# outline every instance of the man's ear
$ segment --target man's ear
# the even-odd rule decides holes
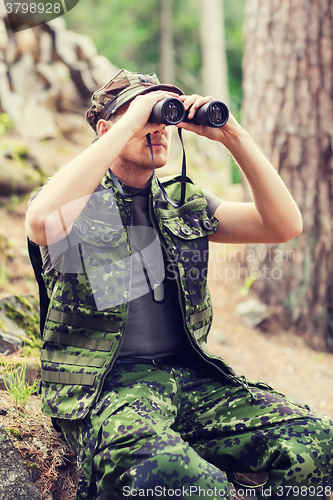
[[[96,129],[99,136],[100,137],[106,133],[111,127],[111,123],[110,122],[103,119],[100,119],[97,124]]]

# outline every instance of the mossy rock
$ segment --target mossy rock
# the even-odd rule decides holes
[[[38,358],[41,344],[39,325],[39,304],[36,298],[30,295],[23,296],[17,295],[4,298],[0,300],[0,352],[14,353],[20,350],[20,355],[22,356]]]
[[[0,308],[10,320],[12,320],[18,327],[22,328],[30,339],[39,338],[40,334],[39,325],[39,304],[37,299],[31,295],[19,296],[21,295],[11,295],[0,300]]]
[[[41,184],[42,180],[40,173],[36,170],[28,166],[23,166],[5,158],[0,158],[0,195],[4,196],[21,195],[29,192]]]

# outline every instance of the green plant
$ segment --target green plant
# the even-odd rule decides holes
[[[28,398],[36,391],[37,383],[36,379],[33,384],[29,385],[25,380],[26,368],[26,364],[22,364],[21,367],[16,369],[12,368],[11,369],[7,368],[3,371],[3,379],[5,386],[11,397],[15,405],[19,407],[24,409],[26,405]]]
[[[241,295],[244,296],[248,295],[249,292],[252,285],[257,278],[258,280],[259,274],[259,273],[257,270],[252,276],[252,274],[246,279],[242,288],[240,292]]]
[[[19,430],[14,428],[8,427],[10,428],[6,428],[7,433],[11,434],[14,437],[18,439],[21,439],[21,435]]]
[[[6,134],[6,132],[12,128],[13,128],[13,123],[11,119],[7,113],[1,113],[0,116],[0,135],[2,135]]]

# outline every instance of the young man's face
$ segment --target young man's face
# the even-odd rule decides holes
[[[118,158],[123,165],[124,166],[141,170],[152,170],[153,165],[151,153],[147,141],[145,131],[140,131],[131,138],[126,145]],[[171,126],[166,127],[164,124],[150,124],[150,135],[154,159],[154,164],[155,168],[161,168],[166,164],[169,157],[171,141]],[[127,111],[130,103],[126,103],[116,112],[116,120],[120,119],[123,114]]]
[[[137,134],[131,138],[119,156],[122,161],[126,163],[130,163],[137,168],[145,170],[151,170],[153,166],[152,156],[148,145],[146,136]],[[170,127],[160,124],[156,124],[154,131],[150,133],[151,142],[154,159],[154,164],[155,168],[161,168],[166,164],[169,157],[171,138],[171,134]]]

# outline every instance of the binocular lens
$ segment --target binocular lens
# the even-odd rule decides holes
[[[164,116],[169,123],[178,123],[180,118],[182,117],[182,114],[183,106],[181,102],[178,104],[177,100],[170,101],[172,100],[168,101],[164,107],[163,112],[164,112]]]
[[[184,120],[200,125],[215,127],[221,127],[228,121],[229,113],[227,106],[221,101],[211,101],[205,104],[198,109],[193,119],[189,120],[188,117],[188,111],[185,112],[184,104],[177,98],[167,98],[155,104],[148,121],[155,123],[163,123],[169,125],[175,125]]]
[[[210,106],[208,110],[209,114],[209,118],[212,123],[216,126],[217,126],[221,125],[224,120],[225,113],[224,115],[223,109],[220,105],[215,103],[211,106]]]
[[[183,103],[179,99],[175,98],[167,98],[155,104],[148,121],[155,123],[163,123],[167,125],[175,125],[179,123],[183,120],[185,113],[185,109]]]

